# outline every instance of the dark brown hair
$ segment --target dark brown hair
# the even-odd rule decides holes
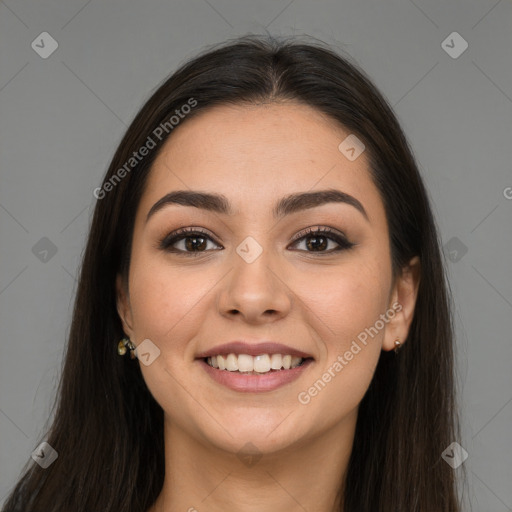
[[[103,181],[102,188],[159,127],[192,98],[197,103],[181,123],[216,105],[290,101],[308,105],[339,123],[364,142],[373,179],[380,191],[388,220],[394,277],[415,254],[421,259],[421,277],[415,311],[409,335],[400,353],[382,352],[372,381],[360,405],[354,442],[344,489],[344,512],[460,512],[454,471],[441,457],[443,450],[460,437],[455,395],[454,350],[449,295],[436,227],[428,200],[413,154],[392,110],[377,89],[349,57],[343,57],[320,42],[309,43],[293,38],[278,39],[270,36],[245,36],[211,48],[183,65],[155,91],[136,116],[121,141]],[[53,410],[57,407],[53,421],[44,439],[59,453],[57,460],[45,470],[30,460],[6,503],[4,511],[41,512],[144,512],[153,504],[162,488],[164,475],[163,411],[146,386],[137,361],[131,362],[117,355],[117,343],[124,335],[116,307],[115,277],[120,272],[127,284],[135,214],[154,159],[173,130],[169,126],[161,140],[154,136],[156,147],[97,201],[83,258],[62,375]]]

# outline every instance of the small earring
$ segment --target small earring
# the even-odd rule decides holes
[[[394,351],[396,355],[399,351],[401,346],[401,344],[398,338],[395,341],[395,346]]]
[[[130,350],[130,355],[131,359],[135,359],[135,352],[136,347],[133,343],[129,338],[123,338],[118,344],[118,354],[122,356],[126,354],[127,350],[127,346]]]

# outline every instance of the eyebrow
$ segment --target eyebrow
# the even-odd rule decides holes
[[[328,203],[344,203],[354,207],[369,221],[367,213],[360,201],[348,194],[335,189],[329,189],[320,191],[297,193],[291,194],[280,199],[276,204],[273,210],[273,216],[277,219],[304,210],[321,206]],[[158,211],[170,204],[178,204],[184,206],[189,206],[227,215],[234,215],[229,200],[223,195],[197,191],[185,190],[179,190],[168,193],[156,202],[149,211],[146,217],[146,223]]]

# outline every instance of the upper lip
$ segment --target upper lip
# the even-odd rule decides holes
[[[231,353],[240,354],[245,354],[255,356],[266,354],[274,354],[291,355],[296,357],[300,357],[304,359],[313,357],[311,355],[283,344],[270,341],[266,341],[257,343],[248,343],[241,341],[235,341],[219,345],[198,354],[196,358],[203,358],[220,355],[226,355]]]

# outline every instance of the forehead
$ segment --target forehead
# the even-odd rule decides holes
[[[352,162],[337,148],[351,133],[330,118],[306,105],[294,103],[272,103],[259,105],[215,106],[184,122],[175,129],[164,145],[153,165],[140,209],[147,212],[153,203],[173,189],[187,189],[221,192],[232,200],[237,211],[249,206],[256,208],[264,204],[270,206],[276,198],[290,193],[323,188],[336,188],[357,197],[363,202],[378,203],[380,198],[371,178],[364,152]]]

